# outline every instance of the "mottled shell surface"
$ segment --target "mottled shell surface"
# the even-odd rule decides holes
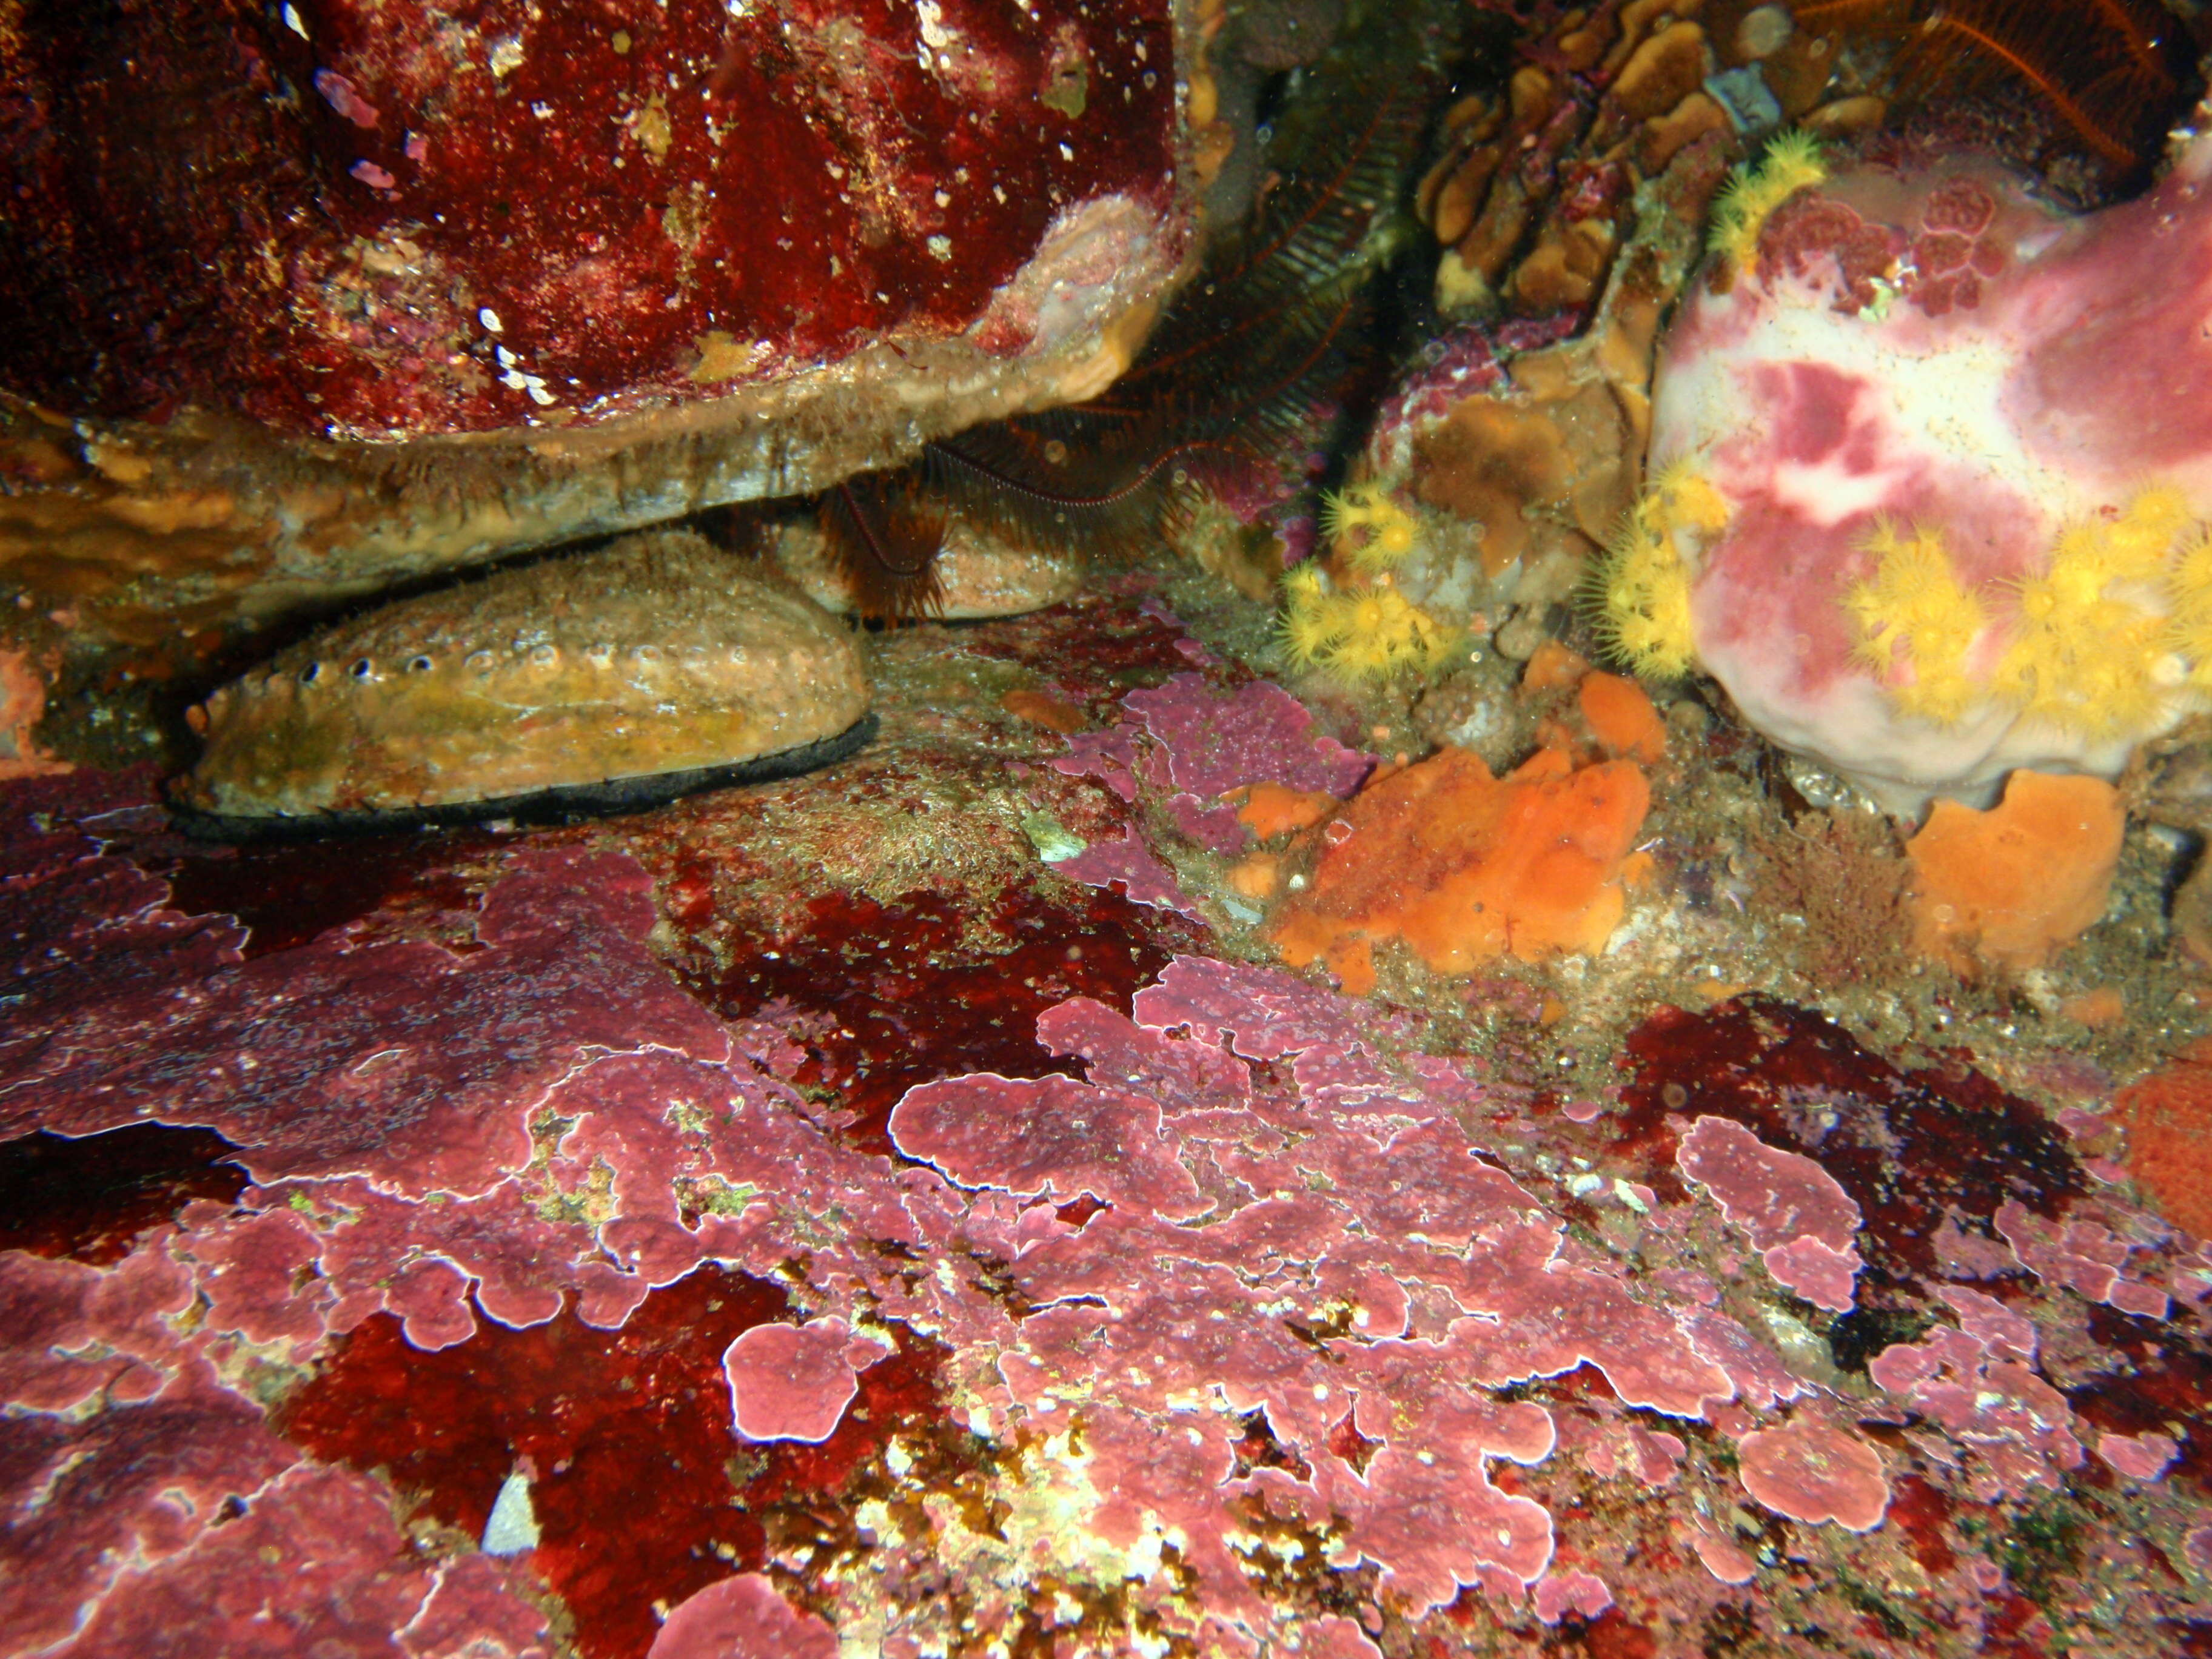
[[[685,531],[630,535],[589,555],[541,562],[391,605],[303,641],[207,700],[207,749],[183,792],[191,808],[222,817],[251,817],[420,811],[758,760],[833,738],[864,717],[870,695],[859,647],[849,631],[814,604]]]

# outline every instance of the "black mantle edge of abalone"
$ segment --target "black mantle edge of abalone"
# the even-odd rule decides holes
[[[871,712],[841,732],[788,750],[717,765],[639,775],[422,808],[308,814],[228,815],[203,811],[173,799],[167,806],[173,825],[191,839],[230,843],[295,841],[468,825],[498,820],[528,826],[555,825],[653,808],[703,791],[783,778],[819,769],[851,757],[873,738],[880,722]]]

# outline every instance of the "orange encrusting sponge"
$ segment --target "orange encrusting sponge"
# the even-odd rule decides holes
[[[1984,967],[2019,970],[2041,966],[2102,915],[2120,853],[2125,814],[2117,790],[2099,778],[2052,775],[2024,770],[2012,774],[1999,805],[1982,812],[1950,801],[1939,801],[1906,848],[1913,870],[1911,902],[1917,949],[1968,978]]]
[[[2166,1068],[2119,1091],[2115,1115],[2128,1131],[2128,1173],[2156,1198],[2164,1215],[2202,1238],[2212,1238],[2212,1039],[2200,1038],[2183,1049],[2179,1056]]]
[[[1473,752],[1450,748],[1369,785],[1328,828],[1328,845],[1309,888],[1286,902],[1267,934],[1291,966],[1324,961],[1349,994],[1364,994],[1374,987],[1373,945],[1397,937],[1436,972],[1461,975],[1506,954],[1530,962],[1552,953],[1601,951],[1624,915],[1623,867],[1644,821],[1650,791],[1642,769],[1629,761],[1609,761],[1577,769],[1565,754],[1548,748],[1501,780]]]
[[[1341,803],[1336,797],[1323,793],[1296,791],[1279,784],[1264,782],[1231,792],[1232,800],[1240,792],[1243,797],[1237,808],[1237,817],[1258,841],[1265,842],[1310,827],[1330,816]]]
[[[1646,693],[1634,679],[1595,671],[1583,678],[1578,688],[1579,708],[1599,744],[1609,757],[1630,758],[1655,766],[1665,758],[1667,743],[1666,726]]]

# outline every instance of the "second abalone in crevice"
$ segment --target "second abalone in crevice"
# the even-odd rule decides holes
[[[630,535],[588,555],[501,571],[489,579],[394,603],[302,641],[206,701],[206,752],[177,793],[190,828],[220,836],[243,836],[647,805],[712,784],[800,770],[848,752],[866,737],[869,690],[857,641],[819,607],[686,531]]]

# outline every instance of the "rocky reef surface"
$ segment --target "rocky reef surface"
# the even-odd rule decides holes
[[[1855,986],[1827,965],[1844,908],[1878,892],[1886,855],[1772,804],[1749,737],[1675,705],[1643,727],[1556,662],[1516,693],[1565,768],[1650,779],[1639,853],[1589,955],[1481,945],[1439,969],[1386,935],[1367,940],[1375,991],[1355,1000],[1281,966],[1283,918],[1346,845],[1392,861],[1390,813],[1347,811],[1393,776],[1401,732],[1323,695],[1304,704],[1245,665],[1266,618],[1201,576],[1162,566],[1025,619],[906,629],[872,643],[881,739],[830,770],[562,830],[482,828],[234,851],[176,839],[140,772],[22,779],[4,786],[9,1020],[0,1045],[6,1475],[0,1651],[142,1653],[158,1631],[249,1652],[440,1655],[1608,1652],[2186,1653],[2209,1606],[2203,1421],[2212,1273],[2201,1177],[2170,1150],[2206,1133],[2201,1068],[2157,1069],[2203,1017],[2203,981],[2166,951],[2154,832],[2134,830],[2107,921],[2038,979],[1973,981],[1911,957],[1899,911],[1890,971]],[[1787,901],[1758,862],[1789,837],[1801,882],[1826,832],[1843,848],[1831,884]],[[1470,670],[1531,678],[1485,651]]]
[[[2193,1655],[2211,1632],[2212,991],[2212,719],[2177,708],[2112,778],[2028,772],[1893,820],[1694,672],[1637,681],[1622,622],[1571,604],[1601,555],[1688,535],[1713,504],[1693,471],[1643,477],[1667,317],[1727,269],[1700,256],[1755,193],[1785,227],[1800,186],[1749,165],[1785,121],[1875,171],[1972,150],[2081,205],[2143,176],[2188,91],[2157,0],[2048,14],[1996,1],[1440,3],[1419,40],[1362,4],[667,5],[665,9],[300,5],[118,9],[90,34],[0,4],[34,277],[70,328],[7,341],[0,546],[15,590],[0,676],[0,1659],[180,1651],[457,1659],[743,1656]],[[224,847],[185,836],[161,804],[190,754],[159,716],[196,702],[208,733],[275,725],[269,792],[365,767],[342,805],[421,805],[446,774],[508,792],[755,752],[757,714],[867,739],[818,771],[601,815]],[[942,559],[931,619],[869,629],[747,596],[744,523],[823,599],[876,614],[834,543],[892,527],[953,465],[1028,508]],[[307,631],[313,608],[428,568],[891,465],[927,445],[939,466],[848,490],[865,512],[693,514],[649,581],[550,561]],[[838,203],[749,273],[670,260],[754,154]],[[1152,282],[1255,198],[1255,232],[1103,402],[931,442],[975,419],[1081,395],[1138,350]],[[995,131],[1012,261],[945,272],[923,196]],[[1176,508],[1074,534],[1133,455]],[[137,95],[178,144],[143,166],[88,143]],[[431,233],[433,194],[483,187],[514,234]],[[897,285],[805,299],[819,252]],[[675,303],[641,321],[608,258]],[[234,387],[258,424],[190,405]]]

